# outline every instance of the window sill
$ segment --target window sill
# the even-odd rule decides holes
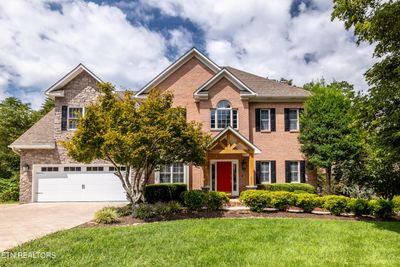
[[[262,130],[259,132],[264,133],[272,133],[272,131],[270,130]]]
[[[301,131],[299,130],[291,130],[288,132],[293,133],[299,133]]]

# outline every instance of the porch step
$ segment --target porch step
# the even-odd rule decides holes
[[[228,203],[224,206],[229,207],[244,207],[239,200],[240,199],[235,198],[231,198],[233,199],[230,199],[229,203]]]

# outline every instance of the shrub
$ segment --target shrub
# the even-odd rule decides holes
[[[271,191],[286,191],[288,192],[301,191],[309,193],[315,193],[316,191],[315,187],[309,184],[303,183],[274,183],[272,184],[262,184],[258,185],[258,189],[266,190]]]
[[[392,201],[393,201],[394,209],[395,212],[400,212],[400,194],[399,196],[395,196]]]
[[[206,206],[208,210],[213,210],[213,211],[221,209],[223,206],[225,204],[229,202],[229,199],[226,193],[222,192],[208,192],[207,195]]]
[[[272,207],[273,207],[281,211],[283,211],[287,210],[288,207],[294,205],[295,203],[296,194],[295,194],[291,192],[279,191],[275,191],[277,192],[270,192],[271,203]]]
[[[116,222],[118,217],[117,213],[114,208],[107,207],[100,210],[95,213],[95,221],[98,223],[106,224],[110,224]]]
[[[354,213],[356,215],[368,215],[369,213],[369,203],[368,199],[360,198],[351,198],[348,203],[348,205],[346,209],[346,211]]]
[[[369,206],[372,215],[378,218],[388,218],[392,216],[393,214],[393,209],[394,205],[392,201],[384,199],[374,199],[369,201]]]
[[[0,202],[17,201],[18,201],[19,197],[19,178],[15,176],[13,178],[7,179],[0,179]]]
[[[347,205],[349,201],[349,198],[344,196],[330,195],[322,197],[323,201],[323,203],[322,207],[328,210],[333,214],[335,215],[339,215],[344,212],[346,211]]]
[[[122,207],[115,207],[114,209],[119,217],[125,216],[132,215],[132,206],[133,205],[130,204],[126,205]]]
[[[139,207],[135,209],[134,216],[135,217],[142,219],[147,219],[155,217],[161,215],[165,215],[178,212],[181,211],[182,207],[180,203],[176,201],[172,201],[167,203],[159,202],[155,204],[143,203],[139,204]]]
[[[200,190],[192,190],[184,193],[184,203],[187,208],[191,210],[196,210],[196,211],[200,210],[206,205],[207,201],[207,193],[204,192]]]
[[[182,196],[183,192],[187,191],[187,185],[185,184],[175,183],[177,184],[154,184],[146,185],[145,187],[144,194],[146,201],[146,202],[150,203],[165,202],[176,201],[183,202],[183,200]]]
[[[154,217],[157,215],[152,205],[147,203],[140,203],[138,207],[134,209],[134,211],[133,216],[142,219],[146,219]]]
[[[295,204],[294,203],[295,206],[300,208],[303,209],[304,212],[312,212],[315,208],[320,206],[320,197],[314,194],[306,193],[301,193],[296,195]]]
[[[243,192],[242,192],[239,199],[241,203],[250,208],[251,211],[260,212],[265,208],[270,207],[272,207],[270,192],[269,192],[265,190],[248,190]]]

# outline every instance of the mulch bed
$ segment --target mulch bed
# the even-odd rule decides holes
[[[187,219],[198,219],[221,218],[305,218],[316,219],[341,220],[364,221],[395,221],[400,222],[400,216],[396,216],[386,220],[379,219],[369,216],[352,216],[354,215],[345,216],[323,215],[307,213],[289,212],[282,212],[278,211],[274,212],[266,212],[258,213],[247,210],[235,211],[214,211],[210,212],[206,211],[198,211],[200,212],[185,210],[183,212],[162,216],[158,216],[144,220],[130,216],[120,217],[118,222],[113,224],[99,224],[93,221],[88,222],[78,226],[78,228],[97,227],[105,227],[116,226],[133,225],[156,222],[169,221]]]

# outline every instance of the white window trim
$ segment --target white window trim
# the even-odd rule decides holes
[[[298,132],[300,129],[299,123],[299,119],[300,109],[289,109],[289,130],[292,132]],[[291,110],[295,110],[297,113],[297,118],[296,129],[290,129],[290,112]]]
[[[218,127],[218,111],[221,111],[226,110],[230,111],[230,122],[229,126],[230,126],[234,129],[239,129],[239,114],[238,109],[232,108],[217,108],[213,109],[210,109],[210,129],[213,130],[222,130],[226,128],[224,128]],[[215,124],[215,128],[211,127],[211,113],[214,112],[215,112],[215,118],[214,116]],[[233,127],[233,111],[236,110],[236,116],[237,114],[236,122],[237,120],[236,127]]]
[[[82,110],[82,118],[84,115],[85,111],[85,107],[73,106],[67,106],[67,130],[72,131],[74,131],[78,128],[70,128],[70,122],[69,109],[72,108],[81,108]]]
[[[260,126],[260,131],[263,132],[270,132],[271,130],[271,109],[260,109],[260,122],[259,120]],[[268,125],[268,129],[261,129],[262,125],[262,122],[261,113],[263,110],[267,110],[268,112],[268,118],[269,122]]]
[[[260,167],[261,169],[261,165],[263,162],[265,162],[263,163],[268,162],[269,168],[269,174],[268,181],[266,182],[261,182],[261,184],[271,184],[271,161],[260,161]],[[262,173],[260,168],[260,174]],[[260,178],[261,180],[261,177]]]
[[[291,163],[296,162],[297,164],[297,169],[298,177],[297,181],[292,181],[292,171],[290,168],[290,180],[291,178],[290,182],[293,183],[301,183],[301,179],[300,175],[301,177],[300,168],[300,161],[291,161]]]
[[[188,184],[189,166],[186,164],[183,165],[184,169],[184,184]],[[157,184],[161,184],[160,181],[160,172],[158,169],[155,173],[155,183]],[[170,182],[169,184],[172,183],[172,169],[171,172]],[[171,163],[170,168],[172,168],[173,163],[172,165]],[[167,184],[169,183],[165,183]]]

